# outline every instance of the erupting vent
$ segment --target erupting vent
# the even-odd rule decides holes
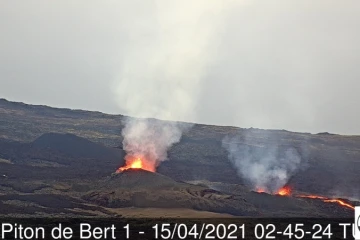
[[[292,191],[290,187],[289,186],[285,186],[281,188],[275,192],[272,192],[272,194],[280,195],[281,196],[290,196]],[[263,188],[258,188],[257,187],[256,192],[261,193],[269,193],[270,195],[269,191],[268,191]]]
[[[127,156],[126,159],[125,166],[121,167],[118,169],[117,169],[116,173],[120,173],[128,169],[141,169],[146,170],[151,172],[155,172],[156,168],[154,164],[147,160],[143,157]]]
[[[303,195],[294,195],[294,197],[298,198],[302,198],[317,199],[321,200],[326,203],[336,203],[340,205],[351,209],[355,209],[355,207],[348,203],[344,200],[339,199],[335,198],[330,198],[322,196],[314,195],[307,195],[301,194]],[[281,188],[276,192],[275,193],[276,195],[285,196],[290,196],[292,195],[292,191],[291,187],[287,186],[285,186]],[[261,188],[257,188],[256,191],[256,192],[261,193],[268,193],[265,189]]]
[[[278,190],[277,194],[283,196],[290,196],[291,194],[291,188],[287,186],[284,186],[284,187]]]

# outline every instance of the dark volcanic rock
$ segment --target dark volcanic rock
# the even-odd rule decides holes
[[[359,198],[360,166],[360,136],[345,136],[324,133],[320,134],[298,133],[280,130],[245,129],[234,127],[194,124],[193,128],[184,134],[181,141],[168,150],[169,160],[162,163],[157,170],[159,174],[126,172],[121,175],[109,177],[123,162],[124,153],[121,146],[117,149],[111,148],[120,145],[122,141],[123,116],[78,110],[62,109],[11,102],[0,99],[0,155],[0,177],[0,188],[1,194],[20,193],[57,193],[66,189],[67,194],[78,196],[101,205],[113,207],[129,206],[148,207],[183,207],[248,216],[273,216],[277,214],[283,216],[327,216],[334,212],[338,215],[350,213],[347,209],[340,208],[334,204],[326,204],[320,201],[297,199],[285,199],[253,193],[244,192],[245,181],[237,173],[235,168],[228,158],[228,153],[222,146],[223,136],[240,136],[239,143],[255,150],[277,147],[281,153],[282,149],[293,148],[297,150],[307,165],[298,171],[289,181],[296,191],[333,196]],[[196,186],[180,182],[200,180],[232,184],[224,193],[210,190],[205,186]],[[218,183],[215,190],[225,191]],[[106,179],[99,183],[99,179]]]
[[[39,148],[47,148],[60,151],[74,157],[89,158],[109,159],[114,158],[118,158],[121,150],[117,150],[103,146],[72,134],[47,133],[41,136],[33,142],[33,145]]]
[[[178,182],[164,175],[157,173],[150,172],[142,169],[129,169],[119,173],[114,173],[111,177],[107,178],[103,184],[102,184],[101,188],[111,189],[128,188],[144,188],[148,189],[170,187],[183,186],[188,184]]]
[[[108,176],[124,163],[124,152],[120,149],[115,149],[104,146],[100,144],[94,143],[88,140],[71,134],[65,134],[49,133],[42,136],[32,143],[26,143],[14,142],[0,139],[0,159],[4,159],[0,164],[0,175],[5,175],[12,179],[17,179],[20,181],[26,179],[61,179],[76,178],[89,179],[100,177]]]
[[[135,169],[131,169],[118,174],[114,174],[102,181],[94,190],[90,191],[83,195],[83,199],[102,206],[112,208],[132,207],[149,208],[190,208],[196,210],[224,213],[241,216],[292,217],[329,217],[350,216],[354,213],[350,210],[337,205],[329,204],[317,201],[313,201],[306,199],[301,199],[290,197],[284,197],[277,195],[261,194],[249,191],[244,189],[237,194],[225,193],[199,185],[194,185],[176,181],[166,176],[156,173]]]
[[[176,181],[168,177],[163,175],[142,170],[127,170],[122,173],[114,174],[102,181],[96,189],[83,195],[83,199],[102,206],[113,208],[129,207],[152,208],[189,208],[199,210],[248,216],[255,214],[255,210],[240,197],[232,196],[203,187]]]

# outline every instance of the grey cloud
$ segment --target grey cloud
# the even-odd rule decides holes
[[[182,1],[81,1],[63,1],[55,2],[30,0],[25,2],[3,1],[0,8],[0,96],[13,100],[64,107],[77,108],[177,120],[245,127],[274,128],[311,132],[325,131],[348,134],[359,134],[360,111],[358,94],[360,71],[358,65],[360,58],[359,1],[254,1],[198,1],[187,4]],[[138,96],[135,101],[131,94]]]

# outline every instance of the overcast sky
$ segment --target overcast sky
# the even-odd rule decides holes
[[[117,1],[86,0],[72,1],[35,1],[5,0],[0,2],[0,97],[15,101],[80,109],[96,110],[111,113],[222,125],[278,129],[316,133],[325,131],[346,134],[360,134],[360,26],[360,1],[303,0],[235,1],[230,0],[162,1],[139,0]]]

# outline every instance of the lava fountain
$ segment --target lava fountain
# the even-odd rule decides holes
[[[254,190],[258,193],[265,193],[278,195],[283,196],[291,196],[292,191],[291,187],[287,186],[285,186],[279,189],[275,192],[271,192],[271,193],[264,188],[259,187]]]
[[[154,163],[146,159],[145,157],[141,156],[126,156],[125,166],[124,164],[124,166],[117,169],[116,173],[120,173],[126,170],[131,169],[141,169],[146,170],[151,172],[155,172],[156,171],[156,167]]]
[[[291,196],[291,192],[292,192],[291,188],[289,186],[285,186],[281,188],[277,191],[276,195],[277,194],[281,196]]]

